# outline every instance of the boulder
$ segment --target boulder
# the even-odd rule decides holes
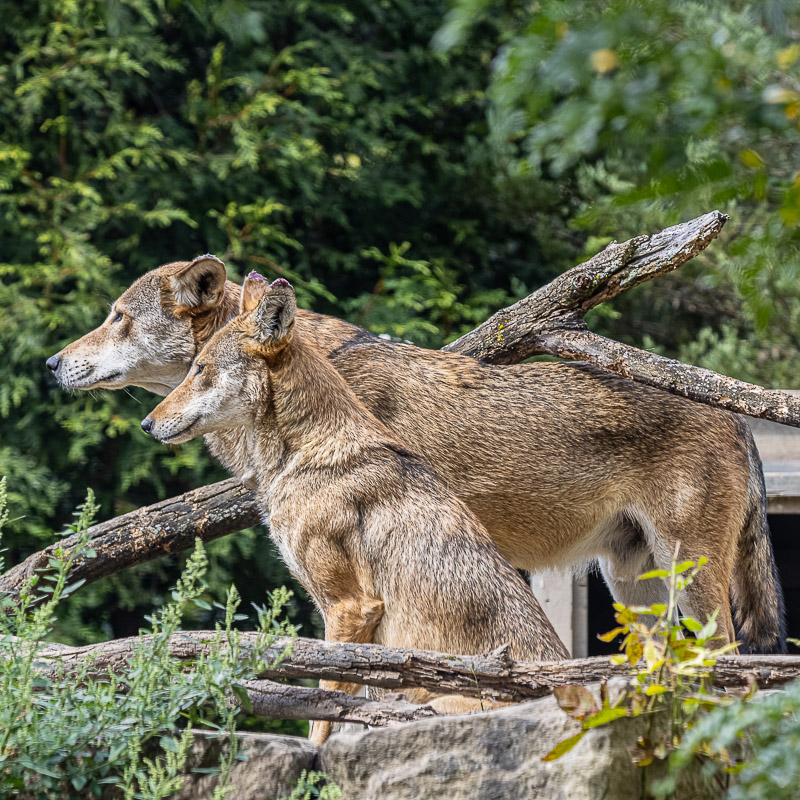
[[[313,769],[318,748],[303,738],[283,735],[238,733],[238,752],[248,757],[246,761],[238,760],[233,763],[229,784],[235,788],[228,796],[233,800],[272,800],[289,795],[297,783],[302,771]],[[218,765],[221,751],[227,747],[225,740],[197,730],[189,759],[188,769],[203,769]],[[174,800],[209,800],[219,779],[216,775],[188,772],[182,790],[174,796]]]
[[[581,727],[560,710],[552,696],[535,701],[472,715],[426,719],[390,728],[335,735],[321,747],[317,767],[342,789],[346,800],[549,800],[638,800],[649,796],[642,784],[662,774],[662,765],[652,765],[644,771],[632,763],[628,749],[645,730],[649,720],[642,718],[617,720],[613,724],[590,731],[571,751],[552,763],[541,760],[557,743],[575,734]],[[709,800],[722,796],[714,783],[696,774],[688,774],[675,794],[683,800]]]

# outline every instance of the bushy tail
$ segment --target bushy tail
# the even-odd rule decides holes
[[[749,426],[742,424],[750,462],[747,516],[738,540],[738,554],[732,578],[731,595],[737,639],[741,642],[740,649],[746,653],[786,653],[785,611],[783,594],[773,553],[767,519],[766,494],[762,465]]]

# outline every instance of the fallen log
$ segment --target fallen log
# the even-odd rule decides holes
[[[375,727],[379,727],[437,716],[438,712],[429,705],[417,705],[410,703],[401,695],[386,695],[380,700],[374,700],[337,691],[287,685],[267,680],[253,680],[238,683],[247,691],[250,705],[246,710],[253,715],[273,719],[317,720],[345,723],[360,723]],[[232,694],[231,699],[232,704],[242,706],[241,701]]]
[[[291,642],[291,653],[260,677],[292,679],[309,678],[345,681],[395,690],[417,687],[430,689],[443,694],[458,694],[513,702],[545,696],[558,686],[574,683],[587,684],[630,674],[628,666],[611,664],[607,656],[552,662],[514,662],[503,649],[490,654],[457,655],[368,644],[329,642],[305,638],[280,638],[262,656],[266,663],[277,659]],[[75,672],[90,659],[91,672],[98,675],[124,672],[135,647],[146,645],[150,637],[143,636],[78,647],[46,645],[38,651],[37,664]],[[721,656],[714,671],[714,684],[720,688],[747,689],[753,678],[761,689],[781,686],[800,677],[800,656],[746,656]],[[168,643],[171,656],[190,665],[202,655],[208,653],[217,634],[213,631],[184,631],[173,635]],[[256,633],[241,632],[239,637],[240,658],[246,658],[252,653],[256,640]]]
[[[198,537],[206,542],[238,531],[260,522],[260,516],[251,492],[234,478],[191,491],[93,526],[89,530],[90,547],[94,550],[95,556],[77,555],[70,572],[70,583],[84,580],[89,583],[129,567],[166,555],[189,549]],[[72,535],[59,540],[41,551],[33,554],[0,577],[0,591],[18,595],[25,583],[41,569],[47,568],[51,559],[56,557],[56,551],[68,552],[77,544],[77,535]]]

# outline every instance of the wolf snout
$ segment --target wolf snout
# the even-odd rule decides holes
[[[46,360],[46,364],[47,368],[51,371],[51,373],[55,374],[59,366],[60,366],[61,360],[58,355],[54,355]]]
[[[141,422],[141,427],[144,432],[148,434],[152,435],[152,431],[155,424],[155,422],[152,418],[148,416]]]

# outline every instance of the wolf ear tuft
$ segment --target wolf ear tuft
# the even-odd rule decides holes
[[[278,279],[264,291],[253,314],[253,320],[257,339],[262,345],[273,348],[287,344],[291,338],[294,326],[296,311],[296,298],[293,286],[283,279]]]
[[[257,272],[253,271],[248,274],[243,283],[239,309],[239,313],[242,314],[252,311],[258,306],[259,302],[269,287],[267,280]]]
[[[226,269],[224,264],[218,257],[208,254],[197,257],[178,270],[170,279],[171,286],[175,300],[179,307],[196,312],[212,308],[219,304],[223,297],[226,279]]]

